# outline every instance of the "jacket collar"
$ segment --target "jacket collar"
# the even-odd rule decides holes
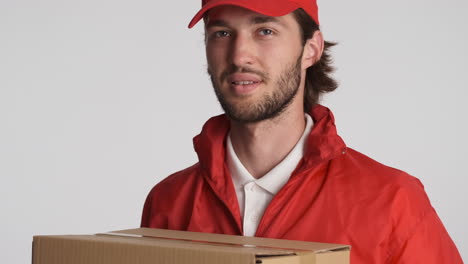
[[[310,114],[315,122],[311,132],[308,137],[306,151],[304,157],[304,161],[310,165],[328,161],[345,152],[346,148],[345,143],[339,135],[338,135],[333,114],[330,109],[318,104],[311,109]]]
[[[194,138],[194,147],[199,159],[201,167],[204,171],[208,172],[206,176],[212,180],[218,187],[226,185],[227,178],[219,176],[225,174],[225,155],[226,151],[225,144],[225,140],[230,128],[230,123],[228,118],[224,114],[212,118],[207,121],[203,127],[201,133]],[[306,150],[303,161],[308,164],[317,164],[331,159],[345,151],[346,147],[344,142],[337,133],[334,117],[332,113],[327,107],[317,104],[309,112],[315,122],[311,132],[308,137],[306,145]]]

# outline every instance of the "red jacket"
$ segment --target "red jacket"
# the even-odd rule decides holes
[[[460,255],[432,206],[419,180],[403,172],[383,165],[346,146],[343,141],[337,134],[332,113],[325,107],[318,105],[311,110],[314,125],[307,142],[306,153],[286,184],[276,195],[266,209],[256,232],[256,236],[263,237],[345,244],[351,245],[351,263],[412,263],[436,264],[447,263],[453,264],[462,263]],[[200,161],[192,166],[168,177],[155,186],[149,194],[144,206],[141,227],[147,227],[238,235],[243,235],[242,223],[236,195],[229,171],[225,162],[225,139],[229,129],[229,120],[224,115],[211,118],[204,126],[201,134],[194,138],[194,145]]]

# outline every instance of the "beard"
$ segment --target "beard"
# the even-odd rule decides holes
[[[280,115],[292,102],[298,92],[301,78],[301,55],[294,63],[286,66],[276,80],[273,80],[273,88],[271,93],[263,95],[258,101],[253,103],[237,104],[230,102],[226,97],[221,90],[221,84],[230,74],[238,72],[245,73],[252,73],[256,74],[262,78],[263,82],[270,83],[270,79],[268,74],[247,68],[241,68],[234,66],[222,73],[219,79],[215,77],[209,69],[208,70],[214,90],[219,102],[225,113],[231,120],[237,121],[243,123],[252,123],[274,118]]]

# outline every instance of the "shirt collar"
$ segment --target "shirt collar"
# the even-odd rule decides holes
[[[313,120],[306,112],[305,116],[306,122],[306,126],[301,137],[289,154],[276,166],[261,178],[255,179],[247,170],[243,165],[236,154],[232,145],[231,139],[229,134],[226,141],[226,159],[229,170],[231,174],[234,185],[237,190],[241,188],[246,184],[253,181],[258,185],[273,195],[275,195],[284,185],[288,181],[290,176],[303,156],[305,151],[307,138],[313,126]]]

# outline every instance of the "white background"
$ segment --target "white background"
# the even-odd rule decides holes
[[[169,174],[192,164],[197,160],[192,148],[192,138],[210,116],[221,113],[206,73],[202,26],[189,31],[186,26],[200,5],[200,1],[90,0],[74,1],[60,0],[0,0],[0,262],[10,264],[29,263],[32,237],[37,234],[95,233],[139,226],[142,206],[147,193],[153,185]],[[468,157],[467,93],[468,2],[464,0],[403,0],[387,1],[360,0],[356,1],[320,1],[322,29],[326,38],[340,43],[333,51],[340,88],[322,101],[334,111],[339,131],[348,145],[386,164],[406,171],[421,179],[433,204],[464,258],[468,259],[467,169]]]

